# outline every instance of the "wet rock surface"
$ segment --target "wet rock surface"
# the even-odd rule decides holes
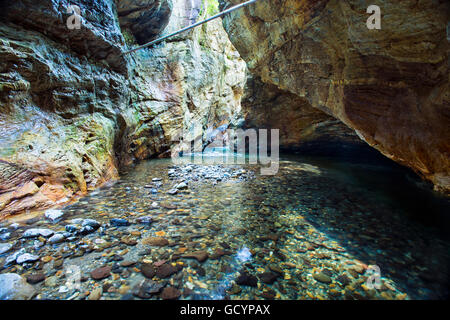
[[[111,272],[111,267],[107,266],[106,267],[102,267],[94,270],[91,272],[91,277],[95,280],[101,280],[110,276]]]
[[[8,243],[1,243],[0,246],[0,254],[3,254],[9,251],[13,246],[12,244]]]
[[[181,296],[181,292],[177,289],[172,287],[167,287],[162,290],[161,298],[164,300],[173,300],[177,299]]]
[[[36,293],[35,289],[27,283],[25,279],[19,275],[14,273],[7,273],[5,274],[0,274],[0,300],[28,300],[32,298]]]
[[[36,284],[45,280],[45,278],[46,278],[44,273],[34,273],[36,274],[31,274],[26,277],[26,281],[31,284]]]
[[[411,218],[411,206],[401,206],[388,195],[378,191],[372,177],[394,174],[385,168],[348,163],[340,165],[322,160],[302,160],[289,158],[282,161],[277,176],[259,176],[257,166],[171,164],[170,160],[156,160],[140,164],[124,172],[119,182],[62,209],[64,215],[62,220],[32,219],[28,222],[1,226],[3,232],[12,234],[5,242],[10,249],[0,255],[1,266],[0,275],[15,273],[34,289],[36,299],[266,299],[408,299],[445,298],[448,294],[448,241],[435,229],[426,227]],[[371,275],[370,266],[380,266],[382,287],[373,289],[367,281]],[[168,195],[167,191],[183,181],[189,186],[175,195]],[[50,233],[66,236],[62,242],[51,242]],[[158,183],[158,193],[153,193],[147,186]],[[71,287],[71,279],[76,279],[81,288]],[[91,231],[84,233],[79,230],[90,227]],[[408,279],[416,279],[413,286]],[[34,237],[23,237],[27,232]],[[427,202],[416,196],[418,202]],[[363,178],[367,185],[359,183]],[[117,218],[118,224],[110,223]]]

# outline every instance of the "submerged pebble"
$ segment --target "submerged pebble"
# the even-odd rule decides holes
[[[128,220],[124,219],[114,218],[115,219],[111,219],[110,222],[112,226],[120,227],[123,226],[129,226],[130,224]]]

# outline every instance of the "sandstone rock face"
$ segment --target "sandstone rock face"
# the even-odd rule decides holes
[[[127,110],[127,130],[124,134],[127,154],[122,157],[125,161],[131,154],[131,159],[144,159],[158,155],[169,156],[171,148],[181,133],[191,139],[202,135],[202,130],[233,122],[237,118],[241,108],[240,103],[246,78],[246,65],[230,42],[220,20],[216,20],[190,31],[169,39],[165,44],[159,45],[150,51],[138,51],[133,54],[132,73],[130,77],[131,96],[130,100],[133,107]],[[171,19],[161,35],[175,31],[206,17],[206,10],[201,10],[203,2],[175,0],[173,4]],[[200,17],[200,11],[205,13]],[[198,6],[192,5],[198,2]]]
[[[2,187],[0,199],[0,217],[17,212],[45,207],[67,200],[76,192],[83,193],[117,176],[116,161],[113,148],[116,136],[118,110],[127,108],[125,61],[120,54],[120,47],[115,39],[120,36],[120,30],[115,22],[113,7],[107,2],[96,1],[93,7],[79,5],[90,13],[83,21],[81,30],[68,30],[63,19],[68,3],[61,1],[16,1],[2,4],[2,23],[0,27],[0,111],[0,183]],[[97,24],[104,20],[103,26]]]
[[[2,34],[2,37],[13,40],[22,40],[22,33],[16,32],[20,27],[25,34],[34,33],[38,38],[42,37],[40,44],[47,45],[47,40],[52,40],[52,45],[59,44],[60,49],[62,47],[87,58],[91,58],[103,64],[108,64],[110,68],[123,73],[127,71],[125,58],[121,53],[124,42],[116,16],[116,10],[113,2],[104,0],[77,0],[73,1],[65,0],[20,0],[18,1],[3,1],[0,5],[0,14],[2,23],[12,24],[12,34]],[[74,5],[80,7],[81,24],[80,29],[75,31],[71,30],[67,27],[67,22],[73,11],[67,9]],[[38,39],[32,39],[33,44],[37,43]],[[52,62],[57,64],[57,60]]]
[[[0,219],[9,215],[30,210],[44,209],[67,201],[118,177],[118,168],[133,161],[157,156],[170,150],[172,136],[179,130],[188,130],[194,121],[205,127],[232,121],[234,114],[240,110],[240,98],[245,81],[245,65],[229,41],[220,21],[179,36],[171,42],[128,55],[122,53],[128,49],[162,34],[165,27],[183,26],[198,19],[203,1],[130,0],[113,2],[106,0],[80,0],[76,1],[56,0],[20,0],[0,3]],[[71,14],[66,10],[70,4],[81,8],[81,29],[68,30],[66,23]]]
[[[434,184],[436,189],[446,192],[450,191],[450,132],[449,59],[449,44],[446,33],[450,4],[446,1],[384,1],[379,3],[382,15],[381,30],[369,30],[365,24],[370,15],[365,13],[371,1],[299,0],[263,1],[228,15],[224,20],[224,25],[233,43],[247,63],[250,72],[261,78],[264,83],[270,84],[304,99],[313,107],[335,117],[354,130],[362,139],[388,157],[413,169]],[[222,6],[236,4],[237,0],[220,1]]]

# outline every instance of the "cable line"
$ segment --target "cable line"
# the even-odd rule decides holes
[[[251,0],[246,2],[245,2],[230,8],[211,17],[179,30],[163,37],[159,38],[148,43],[140,46],[128,51],[124,52],[124,54],[128,54],[142,49],[146,48],[163,41],[171,37],[196,27],[213,20],[223,16],[234,11],[249,5],[259,0]]]

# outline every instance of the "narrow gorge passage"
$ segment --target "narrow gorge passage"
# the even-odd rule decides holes
[[[189,0],[118,0],[38,1],[18,0],[0,5],[0,300],[443,300],[449,298],[450,278],[449,158],[448,43],[444,20],[448,18],[448,2],[423,1],[420,13],[415,6],[378,1],[388,17],[380,31],[393,29],[391,15],[404,22],[403,9],[429,27],[413,42],[411,38],[417,27],[405,26],[396,34],[365,33],[368,4],[356,1],[260,0],[230,14],[140,51],[128,51],[212,16],[243,1]],[[329,23],[349,29],[331,34]]]

